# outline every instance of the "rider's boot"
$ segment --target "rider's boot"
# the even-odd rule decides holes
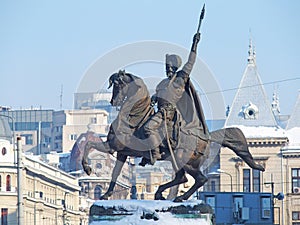
[[[143,157],[140,163],[138,164],[143,167],[148,164],[150,164],[150,160],[144,157]]]
[[[145,157],[143,157],[140,163],[139,164],[139,165],[144,167],[144,166],[148,164],[153,165],[154,165],[157,160],[162,158],[162,154],[160,154],[160,152],[159,148],[157,148],[155,149],[150,151],[150,159],[149,159]]]
[[[112,148],[111,148],[108,141],[104,142],[103,143],[103,144],[106,150],[107,150],[109,154],[112,154],[116,151]]]
[[[153,165],[154,165],[156,161],[162,158],[161,154],[160,153],[160,149],[158,148],[153,149],[155,150],[151,150],[150,159],[150,164]]]

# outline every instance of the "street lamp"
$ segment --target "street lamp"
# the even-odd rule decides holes
[[[217,172],[226,174],[226,175],[230,176],[231,192],[233,192],[233,188],[232,175],[231,174],[224,171],[220,169],[218,169]]]
[[[65,225],[67,220],[69,219],[66,217],[67,213],[66,201],[66,197],[69,193],[70,195],[70,192],[66,191],[64,195],[64,199],[62,200],[63,210],[63,225]]]

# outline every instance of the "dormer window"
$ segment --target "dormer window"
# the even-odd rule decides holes
[[[244,119],[258,119],[258,107],[256,105],[251,102],[247,103],[249,104],[243,106],[241,112],[243,115]]]

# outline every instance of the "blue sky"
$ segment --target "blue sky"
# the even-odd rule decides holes
[[[173,43],[189,49],[193,35],[196,31],[199,15],[204,2],[206,6],[206,14],[201,29],[202,37],[198,48],[200,57],[209,67],[219,83],[221,90],[237,88],[242,77],[246,65],[250,29],[256,49],[258,70],[263,83],[293,79],[288,81],[265,86],[270,100],[275,85],[278,89],[282,114],[290,114],[297,97],[300,84],[300,43],[300,0],[277,0],[227,1],[221,0],[199,1],[159,0],[100,1],[96,0],[82,1],[70,0],[60,1],[56,0],[42,1],[19,1],[1,0],[0,5],[0,105],[10,106],[14,109],[36,107],[59,109],[61,88],[63,84],[63,108],[70,110],[73,106],[73,95],[86,71],[95,60],[111,50],[119,46],[134,42],[146,40],[157,40]],[[231,104],[236,91],[224,91],[225,104]],[[110,74],[100,74],[108,77]]]

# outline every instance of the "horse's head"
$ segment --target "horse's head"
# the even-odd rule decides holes
[[[112,106],[121,106],[126,99],[127,96],[129,83],[133,80],[131,78],[127,73],[126,75],[125,70],[121,70],[117,73],[115,73],[110,76],[109,81],[109,89],[112,85],[113,86],[112,97],[110,102]]]

